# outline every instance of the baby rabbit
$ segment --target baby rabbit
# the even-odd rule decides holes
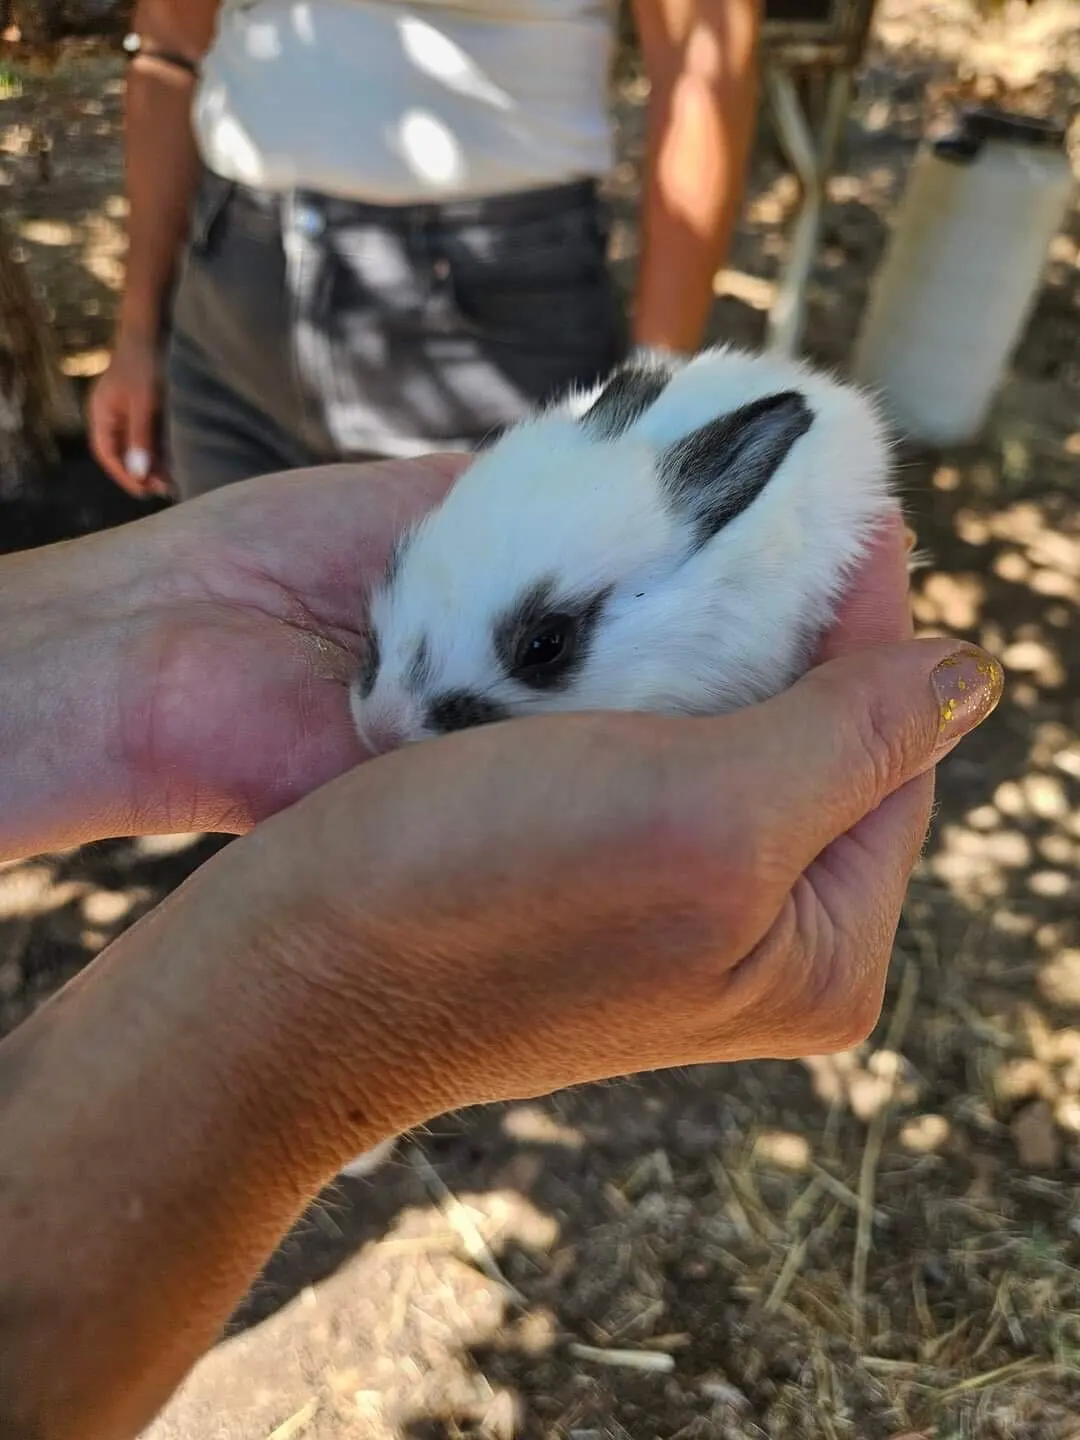
[[[615,709],[714,715],[775,695],[803,671],[849,574],[891,504],[889,449],[878,413],[865,395],[800,363],[714,348],[682,364],[668,359],[626,363],[591,393],[572,395],[505,434],[475,460],[439,505],[404,535],[371,602],[368,652],[351,690],[352,714],[362,740],[375,752],[485,722],[559,710]]]
[[[612,709],[714,715],[776,695],[805,670],[850,572],[892,504],[889,446],[875,406],[862,392],[800,364],[719,347],[684,362],[660,358],[624,364],[591,393],[573,394],[504,434],[464,472],[441,503],[403,536],[370,603],[368,649],[349,696],[360,738],[374,753],[485,722],[552,711]],[[388,1142],[348,1167],[354,1175],[376,1169],[394,1143]]]

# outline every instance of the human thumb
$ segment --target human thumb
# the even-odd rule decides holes
[[[814,668],[782,694],[737,716],[747,728],[746,753],[754,762],[742,772],[743,783],[767,784],[769,794],[783,802],[784,824],[772,845],[785,853],[774,858],[800,871],[810,864],[826,846],[877,808],[888,796],[932,767],[992,712],[1002,695],[1004,679],[1000,664],[982,649],[938,637],[867,648]]]

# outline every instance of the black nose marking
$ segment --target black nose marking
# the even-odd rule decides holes
[[[426,638],[421,638],[415,645],[406,674],[406,686],[415,693],[422,692],[429,682],[431,673],[431,662],[430,647]]]
[[[429,705],[425,717],[427,727],[437,733],[449,733],[509,718],[510,712],[504,705],[468,691],[445,692],[434,698]]]
[[[377,632],[370,630],[367,637],[367,644],[355,680],[355,688],[361,699],[370,698],[379,669],[381,659],[379,642]]]

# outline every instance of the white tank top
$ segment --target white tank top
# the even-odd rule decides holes
[[[303,187],[332,195],[388,204],[468,198],[604,175],[613,161],[608,99],[615,24],[614,0],[308,0],[223,0],[214,41],[205,59],[194,106],[195,138],[206,166],[226,178],[275,190]]]

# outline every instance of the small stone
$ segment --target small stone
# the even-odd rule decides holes
[[[946,1117],[939,1114],[928,1113],[914,1117],[903,1126],[900,1133],[901,1142],[910,1150],[923,1153],[931,1153],[940,1150],[949,1138],[950,1126]]]
[[[1027,1169],[1055,1169],[1060,1162],[1061,1145],[1052,1109],[1046,1101],[1040,1100],[1024,1107],[1014,1118],[1011,1128],[1019,1162]]]
[[[782,1169],[800,1172],[807,1169],[812,1158],[811,1147],[805,1136],[783,1131],[767,1131],[759,1135],[754,1145],[754,1158],[766,1163],[770,1163]]]
[[[743,1392],[726,1379],[716,1376],[703,1378],[699,1383],[699,1390],[703,1397],[738,1413],[744,1413],[750,1409],[749,1401]]]
[[[1013,1102],[1035,1098],[1049,1099],[1054,1092],[1053,1078],[1047,1066],[1033,1057],[1026,1057],[1004,1062],[995,1079],[995,1088],[1001,1100]]]
[[[1080,1006],[1080,949],[1067,948],[1061,950],[1041,969],[1037,978],[1037,984],[1044,997],[1052,1003],[1064,1007]]]

